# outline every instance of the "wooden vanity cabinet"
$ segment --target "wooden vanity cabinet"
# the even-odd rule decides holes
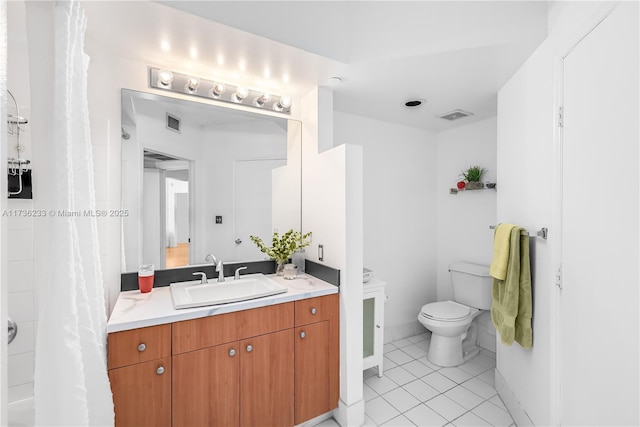
[[[278,332],[263,335],[241,341],[240,368],[240,426],[265,427],[294,425],[294,350],[293,329],[289,329]]]
[[[294,426],[338,407],[339,389],[339,303],[338,294],[326,296],[156,326],[109,334],[109,375],[115,403],[116,426],[253,426]]]
[[[295,334],[295,362],[294,367],[295,389],[295,414],[294,423],[298,424],[330,411],[338,407],[339,391],[339,365],[340,361],[339,338],[339,298],[337,293],[332,295],[296,301],[295,312],[296,323]]]
[[[116,426],[171,426],[171,377],[171,325],[160,325],[151,327],[113,333],[108,335],[108,371],[114,403]]]
[[[239,384],[238,379],[240,370],[239,359],[239,341],[177,355],[173,356],[173,397],[172,401],[173,409],[172,414],[174,427],[185,426],[205,426],[216,427],[239,426]]]
[[[173,324],[174,362],[173,383],[173,427],[198,425],[231,427],[236,426],[293,426],[293,398],[294,384],[293,375],[294,353],[293,335],[294,315],[294,303],[281,304],[175,323]]]

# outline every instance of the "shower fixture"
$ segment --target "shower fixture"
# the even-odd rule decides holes
[[[9,198],[17,198],[32,199],[30,160],[21,158],[21,153],[25,150],[24,146],[20,143],[20,135],[26,131],[25,126],[29,120],[20,115],[19,106],[13,94],[7,88],[7,92],[13,101],[16,115],[9,113],[7,114],[8,134],[16,137],[16,144],[17,158],[9,157],[7,159],[8,165],[7,169],[8,175],[8,194]]]

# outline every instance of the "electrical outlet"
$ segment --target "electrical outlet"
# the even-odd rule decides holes
[[[323,246],[324,245],[320,244],[318,246],[318,257],[319,261],[323,261]]]
[[[215,219],[215,223],[217,224],[221,224],[223,223],[222,216],[216,216]]]

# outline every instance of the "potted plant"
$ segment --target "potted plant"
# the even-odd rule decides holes
[[[293,231],[292,229],[280,236],[276,230],[273,234],[271,247],[266,246],[260,237],[251,235],[250,238],[257,246],[259,250],[267,255],[272,259],[276,261],[277,266],[276,275],[282,275],[284,267],[294,252],[309,245],[310,241],[311,232],[303,234],[298,231]]]
[[[480,181],[482,177],[483,173],[487,171],[486,169],[478,166],[470,166],[466,171],[462,171],[462,176],[466,182],[464,188],[470,190],[483,188],[484,184]]]

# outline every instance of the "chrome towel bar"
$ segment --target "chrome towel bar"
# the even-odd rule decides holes
[[[546,240],[548,237],[548,228],[544,227],[542,228],[536,232],[535,236],[531,236],[533,237],[538,237]],[[490,229],[494,229],[498,226],[496,225],[490,225],[489,227]],[[526,232],[525,233],[530,236],[532,235],[530,233]]]

